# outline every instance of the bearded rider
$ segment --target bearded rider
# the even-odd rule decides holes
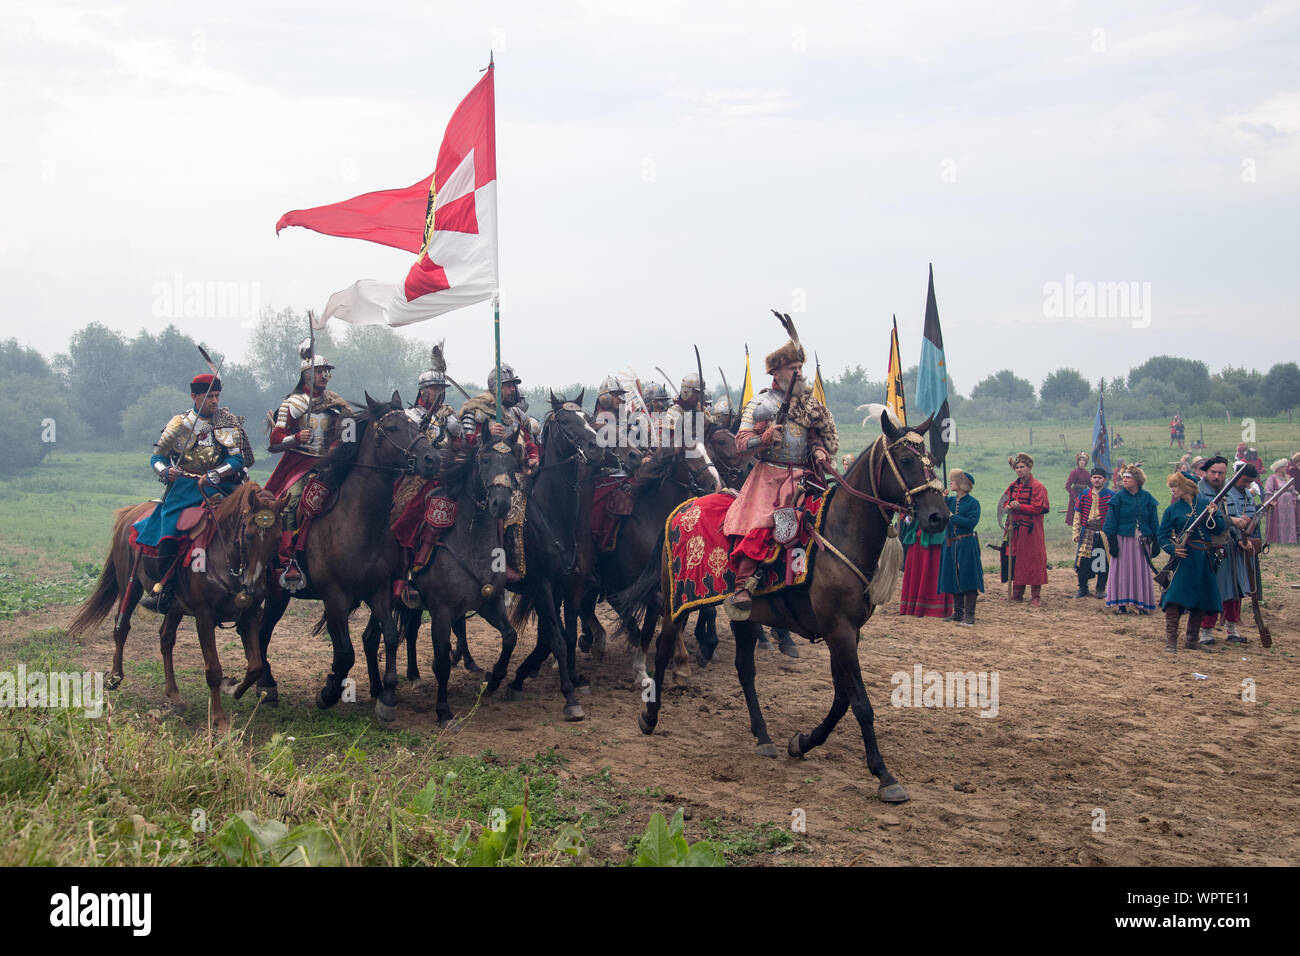
[[[501,373],[502,422],[496,422],[496,394],[497,370],[493,367],[488,376],[487,390],[463,404],[460,411],[460,424],[466,446],[475,446],[479,441],[505,440],[516,448],[524,474],[531,474],[540,462],[541,450],[533,434],[530,418],[527,414],[527,403],[518,390],[521,380],[510,365],[502,363],[500,367]]]
[[[180,543],[177,524],[181,512],[210,498],[230,493],[247,477],[245,470],[255,462],[248,438],[242,426],[244,419],[219,406],[222,383],[214,374],[202,374],[189,383],[193,408],[172,418],[164,428],[153,449],[151,465],[160,482],[171,486],[162,503],[145,518],[135,524],[137,546],[156,549],[160,568],[160,583],[141,602],[147,609],[166,614],[171,605],[176,582],[174,570]]]
[[[303,585],[301,570],[292,555],[292,543],[299,524],[298,508],[304,489],[322,458],[338,444],[342,419],[350,414],[351,406],[338,394],[326,388],[334,368],[324,356],[316,355],[308,342],[299,347],[301,362],[299,379],[294,389],[280,404],[270,423],[269,452],[283,454],[265,485],[266,490],[277,497],[287,490],[290,497],[284,513],[285,529],[280,554],[284,584],[292,590]]]
[[[738,454],[755,456],[759,459],[724,518],[723,530],[732,540],[731,561],[736,570],[737,588],[723,606],[732,620],[747,620],[752,608],[752,594],[758,583],[755,573],[760,563],[774,556],[774,512],[793,505],[802,478],[810,472],[819,476],[831,465],[839,444],[831,412],[812,396],[812,390],[801,376],[806,354],[789,317],[779,315],[791,339],[764,359],[766,371],[773,376],[772,386],[760,392],[744,408],[735,442]]]
[[[703,441],[707,415],[700,378],[696,372],[683,377],[676,401],[659,417],[657,441],[637,469],[629,490],[635,496],[643,488],[659,480],[670,472],[679,456],[685,456],[692,479],[704,489],[702,493],[712,493],[721,490],[722,484],[709,456]]]

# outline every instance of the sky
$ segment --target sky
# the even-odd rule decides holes
[[[883,379],[892,315],[897,315],[905,366],[919,359],[928,269],[932,263],[950,375],[961,393],[1003,367],[1039,385],[1049,371],[1071,366],[1095,382],[1161,353],[1260,370],[1299,358],[1297,227],[1300,217],[1300,0],[1253,3],[932,2],[911,4],[718,2],[538,3],[107,3],[10,2],[0,23],[0,275],[7,297],[0,333],[51,356],[90,320],[130,334],[172,325],[237,359],[244,353],[255,308],[321,309],[329,295],[364,277],[399,282],[414,259],[409,252],[274,225],[282,213],[420,181],[431,172],[447,119],[494,52],[496,68],[502,351],[527,384],[593,382],[623,367],[685,375],[699,345],[708,378],[719,364],[736,381],[746,342],[758,360],[784,340],[771,308],[789,312],[828,375],[858,364]],[[491,306],[486,302],[401,331],[423,343],[446,337],[451,373],[481,381],[493,361]],[[171,292],[197,282],[204,291],[235,282],[239,298],[218,314],[188,314]]]

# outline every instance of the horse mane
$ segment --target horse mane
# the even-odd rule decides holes
[[[217,503],[215,507],[215,515],[219,524],[243,514],[252,509],[250,499],[255,503],[255,495],[261,491],[261,487],[254,482],[248,481],[239,485],[237,489]]]

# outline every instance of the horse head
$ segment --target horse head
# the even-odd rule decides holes
[[[556,428],[571,450],[560,457],[576,456],[582,464],[599,463],[605,458],[606,449],[602,446],[599,436],[587,419],[580,404],[581,394],[578,402],[572,402],[551,392],[550,396],[552,409],[548,417],[548,425]]]
[[[508,516],[513,491],[518,485],[518,459],[513,449],[503,441],[481,443],[477,455],[477,472],[485,505],[491,518],[503,520]]]
[[[271,566],[280,544],[283,527],[283,512],[290,496],[287,491],[278,498],[268,493],[255,483],[249,482],[219,504],[216,516],[220,523],[234,523],[236,553],[228,557],[231,570],[236,572],[241,595],[245,595],[251,600],[259,600],[264,596],[268,570]],[[237,596],[236,605],[243,606]]]
[[[373,442],[369,442],[358,452],[371,460],[362,463],[370,467],[389,468],[428,479],[436,476],[440,467],[440,458],[417,423],[405,413],[399,392],[395,389],[389,402],[376,401],[365,391],[367,407],[366,418],[375,437]]]
[[[911,508],[919,531],[931,533],[944,531],[950,516],[943,491],[943,485],[926,450],[923,437],[932,425],[932,417],[916,427],[896,426],[887,411],[882,411],[880,417],[884,448],[877,454],[874,448],[860,459],[867,459],[866,467],[873,469],[873,479],[885,499]]]

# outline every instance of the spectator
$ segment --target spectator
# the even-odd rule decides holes
[[[1296,544],[1298,539],[1297,530],[1297,493],[1294,484],[1287,492],[1278,497],[1267,518],[1267,544]],[[1272,473],[1266,483],[1264,491],[1266,498],[1273,496],[1287,481],[1286,472],[1289,462],[1285,457],[1274,462],[1271,467]]]
[[[952,493],[946,498],[950,516],[946,531],[939,576],[939,592],[952,596],[954,608],[947,620],[969,626],[975,623],[974,613],[978,596],[984,589],[980,547],[976,530],[981,514],[980,503],[970,494],[973,489],[973,476],[959,469],[953,469],[949,475],[949,488]]]
[[[1112,562],[1106,590],[1106,606],[1117,608],[1116,613],[1126,613],[1129,606],[1135,607],[1140,615],[1155,610],[1156,605],[1153,582],[1147,559],[1155,545],[1158,528],[1158,505],[1155,498],[1143,488],[1147,477],[1138,465],[1126,465],[1122,474],[1123,489],[1112,496],[1103,528]]]
[[[1065,485],[1067,493],[1066,525],[1073,526],[1076,499],[1090,487],[1090,478],[1087,468],[1089,457],[1087,453],[1081,451],[1076,456],[1076,468],[1069,473]]]
[[[1174,495],[1174,503],[1165,511],[1157,536],[1162,550],[1179,560],[1171,582],[1161,598],[1161,606],[1165,613],[1166,629],[1166,651],[1176,654],[1180,620],[1184,611],[1188,612],[1185,649],[1201,649],[1196,635],[1204,616],[1216,617],[1221,606],[1217,582],[1208,557],[1212,534],[1221,529],[1222,518],[1212,512],[1188,539],[1180,544],[1176,539],[1182,535],[1197,515],[1209,505],[1210,499],[1199,493],[1198,485],[1185,475],[1176,473],[1168,476],[1167,483]]]

